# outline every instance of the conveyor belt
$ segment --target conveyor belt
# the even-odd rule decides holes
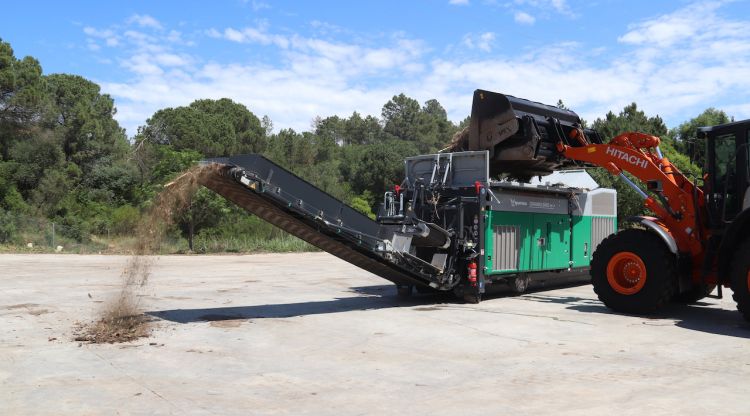
[[[387,259],[376,251],[377,242],[388,232],[378,223],[357,212],[328,194],[259,155],[244,155],[236,157],[212,160],[217,166],[215,173],[203,179],[202,185],[264,220],[305,241],[352,264],[399,285],[429,286],[429,277],[418,271],[411,271],[398,264]]]

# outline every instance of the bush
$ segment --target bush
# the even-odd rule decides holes
[[[136,228],[140,218],[140,213],[138,209],[130,205],[123,205],[113,210],[112,215],[112,232],[119,235],[128,234],[132,234],[135,229]]]
[[[350,205],[352,208],[368,216],[369,218],[373,219],[377,218],[371,209],[370,204],[365,198],[360,196],[357,196],[351,199]]]
[[[17,230],[15,218],[11,213],[4,210],[0,209],[0,243],[9,243],[15,238]]]

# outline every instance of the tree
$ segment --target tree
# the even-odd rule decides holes
[[[595,120],[592,127],[600,133],[607,141],[624,132],[633,131],[637,131],[658,136],[665,136],[668,130],[660,116],[649,117],[643,111],[639,110],[635,102],[625,107],[617,116],[611,111],[606,114],[605,119],[599,119]]]
[[[182,230],[187,236],[189,250],[194,251],[194,236],[204,229],[216,226],[229,211],[226,200],[220,197],[204,188],[200,188],[194,195],[190,196],[188,207],[180,216],[178,223]]]
[[[439,150],[449,144],[453,135],[457,130],[456,126],[448,120],[446,111],[437,100],[433,99],[427,101],[422,109],[425,116],[425,121],[426,125],[423,129],[422,134],[422,140],[430,147],[430,151]]]
[[[394,185],[400,184],[404,177],[403,158],[415,155],[420,152],[414,143],[394,140],[363,146],[354,157],[354,163],[349,165],[342,176],[351,184],[353,192],[357,194],[364,194],[367,190],[378,197]]]
[[[337,144],[342,145],[347,145],[352,143],[351,137],[347,137],[346,126],[345,120],[344,120],[337,116],[331,116],[324,118],[318,117],[313,121],[314,133],[316,135],[328,139]]]
[[[47,89],[51,102],[45,118],[45,126],[57,132],[67,161],[77,164],[86,175],[100,159],[115,156],[124,157],[129,147],[125,133],[114,118],[116,111],[113,100],[108,94],[100,94],[100,86],[80,76],[64,74],[53,74],[46,77]]]
[[[676,149],[689,156],[692,162],[699,166],[704,166],[705,162],[705,140],[697,137],[697,131],[699,127],[712,126],[730,122],[729,116],[723,111],[713,108],[708,108],[699,115],[681,124],[670,131],[670,136],[673,138]]]
[[[401,94],[395,96],[384,105],[382,112],[385,133],[396,139],[416,142],[418,148],[421,153],[427,153],[437,151],[449,143],[453,134],[458,130],[447,118],[447,113],[437,100],[432,99],[427,101],[422,108],[416,100]]]
[[[45,84],[42,74],[42,68],[37,60],[27,56],[20,60],[16,58],[10,44],[0,39],[0,152],[3,158],[7,160],[12,140],[20,138],[29,126],[39,120],[46,99],[45,90]]]
[[[383,134],[383,130],[378,119],[369,115],[364,118],[361,117],[359,113],[355,111],[350,118],[345,120],[344,124],[345,130],[345,136],[349,139],[349,143],[358,144],[370,144],[382,139]]]
[[[381,112],[384,125],[384,132],[388,134],[393,138],[405,141],[418,141],[420,137],[420,128],[422,123],[421,110],[419,103],[415,100],[406,96],[403,93],[395,96],[384,105]]]
[[[226,98],[218,100],[198,100],[185,107],[169,108],[157,111],[140,130],[140,134],[152,143],[171,146],[175,150],[194,150],[206,157],[228,156],[233,154],[262,152],[266,146],[265,130],[258,118],[244,106]]]
[[[383,130],[378,119],[369,115],[363,118],[356,110],[350,117],[345,119],[337,116],[333,116],[325,118],[316,118],[314,122],[314,131],[315,135],[331,140],[335,143],[341,145],[364,144],[371,144],[383,138]]]

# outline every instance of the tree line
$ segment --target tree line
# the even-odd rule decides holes
[[[32,57],[17,58],[10,44],[0,39],[0,245],[17,246],[33,240],[42,245],[49,238],[38,224],[55,223],[64,242],[105,246],[115,238],[129,236],[143,211],[148,208],[163,185],[201,159],[245,153],[260,153],[371,217],[384,191],[403,178],[403,157],[439,151],[469,122],[468,117],[458,124],[449,120],[443,106],[434,98],[423,103],[400,93],[383,105],[380,118],[355,112],[350,117],[315,117],[311,131],[298,132],[287,128],[276,130],[268,116],[259,117],[243,105],[228,99],[199,99],[185,106],[162,109],[154,113],[130,140],[115,119],[115,101],[96,84],[80,76],[68,74],[44,74],[40,63]],[[227,251],[303,249],[307,247],[203,188],[195,196],[188,211],[181,214],[170,234],[178,250]],[[624,131],[641,131],[663,137],[663,152],[684,171],[699,177],[702,152],[687,153],[697,127],[730,121],[724,112],[711,108],[670,131],[659,116],[648,116],[633,103],[617,114],[611,112],[590,124],[607,140]],[[633,215],[643,210],[638,196],[606,172],[592,168],[591,173],[601,185],[617,188],[620,217]]]

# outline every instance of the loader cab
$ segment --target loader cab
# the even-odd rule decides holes
[[[720,229],[730,222],[750,204],[750,195],[746,195],[750,179],[750,147],[748,143],[750,132],[750,119],[716,126],[699,128],[697,136],[705,141],[706,149],[705,171],[708,175],[708,180],[705,184],[711,228]]]

